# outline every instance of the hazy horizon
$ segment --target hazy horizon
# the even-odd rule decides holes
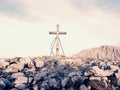
[[[26,56],[38,56],[49,55],[50,51],[50,45],[55,36],[51,35],[49,35],[49,31],[56,31],[56,24],[60,24],[60,31],[66,31],[68,35],[60,36],[65,54],[69,56],[70,55],[75,54],[79,52],[84,49],[102,46],[103,45],[111,45],[120,46],[120,35],[119,37],[120,29],[120,1],[118,0],[86,0],[62,0],[58,1],[54,0],[46,1],[48,0],[41,1],[43,0],[23,0],[17,1],[19,0],[0,0],[0,53],[0,57],[5,57]]]

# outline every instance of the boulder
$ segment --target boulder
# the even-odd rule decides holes
[[[38,58],[34,60],[35,64],[37,68],[40,68],[44,66],[44,61]]]
[[[15,72],[22,71],[24,68],[24,64],[20,63],[16,64],[12,64],[9,66],[8,66],[6,70],[3,70],[7,73],[11,72]]]
[[[11,77],[13,78],[17,78],[25,76],[24,75],[24,73],[20,72],[16,73],[13,73]]]
[[[114,72],[109,70],[105,70],[101,69],[97,66],[93,66],[91,71],[93,72],[95,76],[100,76],[104,77],[112,75]]]
[[[19,62],[20,60],[20,63],[26,64],[30,67],[34,67],[33,59],[32,61],[30,57],[23,57],[25,58],[20,58]]]
[[[26,77],[22,76],[21,76],[17,78],[16,79],[14,83],[14,84],[18,86],[19,85],[27,84],[28,79]]]
[[[0,59],[0,68],[2,69],[6,69],[7,66],[9,66],[9,62],[5,59]]]

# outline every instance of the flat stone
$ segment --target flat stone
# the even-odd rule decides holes
[[[25,77],[20,77],[16,78],[16,79],[14,83],[17,85],[19,85],[27,83],[28,79]]]
[[[8,69],[5,70],[5,72],[9,73],[10,72],[15,72],[22,71],[24,68],[24,64],[20,63],[16,64],[12,64],[6,68]]]
[[[16,73],[12,74],[12,76],[10,77],[15,78],[23,77],[25,75],[21,72]]]
[[[93,72],[95,76],[103,76],[104,77],[109,76],[113,74],[113,72],[109,70],[104,70],[97,67],[99,66],[93,66],[91,71]]]

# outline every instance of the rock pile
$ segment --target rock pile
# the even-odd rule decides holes
[[[75,58],[62,57],[58,58],[44,57],[18,57],[14,58],[2,58],[0,59],[1,63],[0,64],[0,90],[120,90],[120,60],[111,60],[107,59],[103,60],[98,58],[94,59],[89,59],[83,60],[82,58],[78,58],[74,59]]]

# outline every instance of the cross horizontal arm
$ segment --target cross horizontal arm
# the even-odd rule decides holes
[[[59,32],[59,34],[68,34],[65,32]]]
[[[64,33],[64,35],[68,33],[65,32],[59,32],[59,35],[63,35]],[[57,32],[49,32],[49,34],[57,34]]]
[[[49,32],[49,34],[58,34],[55,32]]]

